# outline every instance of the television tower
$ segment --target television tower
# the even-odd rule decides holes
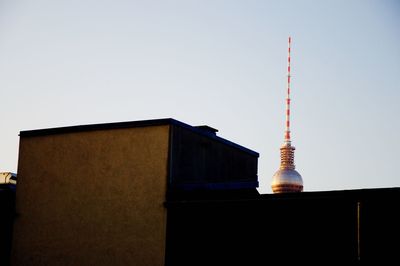
[[[286,108],[286,124],[285,129],[284,142],[280,149],[280,153],[281,159],[280,169],[273,175],[271,188],[274,193],[301,192],[303,191],[303,181],[301,175],[295,170],[294,159],[294,153],[295,147],[291,145],[290,116],[290,105],[291,101],[290,96],[290,82],[291,78],[290,71],[291,56],[290,58],[291,48],[291,37],[289,37],[288,42],[288,52],[287,85]]]

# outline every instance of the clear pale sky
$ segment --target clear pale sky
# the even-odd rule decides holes
[[[0,96],[1,102],[0,171],[17,171],[19,131],[85,124],[117,122],[171,117],[191,125],[208,125],[219,129],[218,135],[260,153],[258,173],[261,193],[271,193],[270,183],[272,176],[279,167],[279,148],[283,141],[284,134],[287,43],[288,35],[292,36],[292,143],[296,147],[295,160],[297,169],[303,178],[305,191],[335,190],[400,186],[399,168],[400,164],[400,84],[400,2],[396,0],[266,1],[198,0],[165,1],[77,0],[0,0]]]

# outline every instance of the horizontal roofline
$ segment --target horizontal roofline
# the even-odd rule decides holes
[[[316,191],[306,191],[295,193],[259,194],[264,199],[276,199],[280,198],[284,199],[307,198],[314,198],[337,197],[352,197],[357,196],[361,197],[367,195],[388,195],[392,193],[400,195],[400,187],[383,187],[381,188],[368,188],[352,189],[338,190]]]
[[[259,153],[242,146],[230,141],[210,133],[200,128],[194,127],[179,121],[172,118],[165,118],[161,119],[143,120],[135,121],[104,123],[96,124],[80,125],[61,127],[20,131],[19,137],[31,137],[52,135],[61,134],[80,132],[101,130],[118,129],[141,127],[158,126],[167,125],[171,125],[178,126],[184,128],[201,135],[214,139],[218,141],[234,147],[238,148],[243,151],[247,152],[255,156],[259,157]]]
[[[135,121],[119,122],[107,123],[91,124],[70,126],[51,128],[40,129],[21,131],[19,135],[22,137],[30,137],[51,135],[60,134],[90,131],[114,129],[130,128],[139,127],[155,126],[164,125],[168,125],[173,123],[174,119],[167,118],[165,119],[159,119],[145,120]]]
[[[280,202],[284,201],[291,202],[297,202],[313,200],[313,201],[322,200],[348,200],[353,202],[367,200],[373,197],[376,200],[381,200],[396,199],[400,197],[400,187],[389,187],[385,188],[379,188],[357,189],[342,190],[320,191],[316,191],[293,193],[269,194],[261,194],[248,196],[247,194],[243,194],[242,198],[239,194],[234,195],[234,197],[228,195],[226,198],[221,197],[215,198],[216,194],[207,194],[209,191],[204,192],[203,194],[199,193],[192,199],[174,199],[165,201],[166,206],[173,206],[199,204],[211,204],[213,207],[216,204],[256,203]],[[221,194],[221,191],[217,192]],[[240,190],[236,192],[240,192]]]

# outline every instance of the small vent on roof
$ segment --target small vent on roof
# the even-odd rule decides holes
[[[0,172],[0,184],[7,184],[16,185],[17,181],[17,175],[15,173],[7,172]]]
[[[195,126],[195,128],[199,129],[204,132],[208,134],[215,135],[217,135],[215,134],[219,131],[218,130],[209,126],[205,125],[200,125],[202,126]]]

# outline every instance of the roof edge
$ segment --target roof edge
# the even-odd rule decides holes
[[[141,120],[135,121],[120,122],[106,123],[94,124],[80,125],[70,126],[51,128],[40,129],[21,131],[20,132],[19,136],[24,137],[30,137],[51,135],[60,134],[79,132],[86,131],[91,131],[113,129],[117,129],[137,127],[155,126],[162,125],[166,125],[173,124],[175,120],[171,118],[164,118],[162,119]]]
[[[20,130],[19,137],[29,137],[46,136],[51,135],[73,133],[77,132],[92,131],[114,129],[119,129],[139,127],[157,126],[166,125],[173,125],[185,128],[194,132],[198,134],[203,135],[216,140],[235,147],[245,151],[255,156],[259,157],[259,153],[256,152],[245,147],[220,137],[215,135],[210,134],[201,129],[179,121],[172,118],[164,118],[160,119],[143,120],[122,122],[104,123],[96,124],[80,125],[50,128],[21,131]]]

